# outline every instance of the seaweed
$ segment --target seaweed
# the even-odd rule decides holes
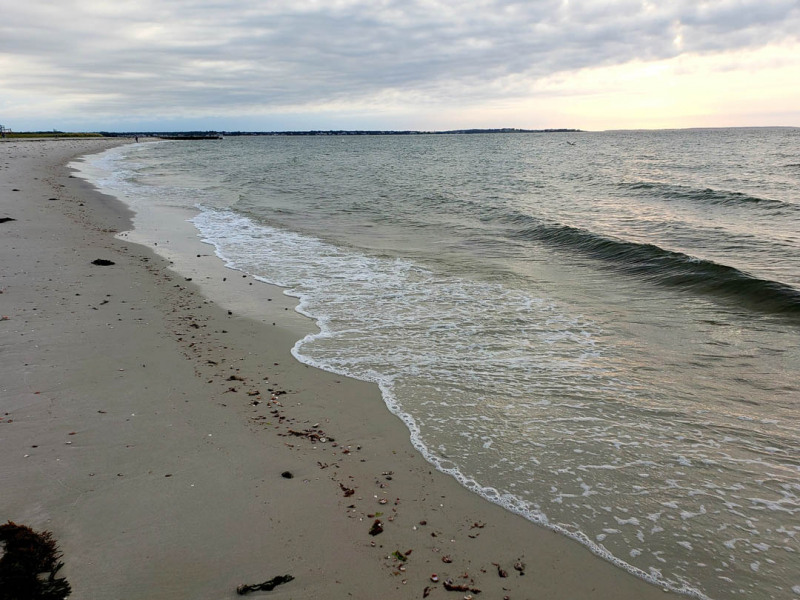
[[[255,591],[271,591],[276,587],[294,580],[294,576],[288,575],[277,576],[263,583],[250,585],[244,584],[237,587],[236,591],[238,595],[243,595]]]
[[[325,443],[329,441],[334,442],[334,438],[328,436],[321,430],[312,428],[301,431],[290,429],[286,432],[290,435],[298,437],[305,437],[314,443],[318,442]]]
[[[64,565],[60,560],[62,556],[51,533],[47,531],[37,533],[29,527],[8,521],[5,525],[0,525],[0,542],[3,546],[3,553],[0,557],[0,600],[62,600],[71,594],[71,587],[66,578],[57,577],[57,573]]]
[[[380,519],[376,519],[372,525],[369,531],[369,535],[374,536],[378,535],[383,532],[383,525]]]
[[[502,568],[500,564],[496,563],[492,563],[497,569],[498,576],[502,578],[507,578],[508,576],[508,572]]]

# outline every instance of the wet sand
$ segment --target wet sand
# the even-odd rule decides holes
[[[133,213],[120,202],[96,191],[64,166],[73,158],[121,143],[116,140],[75,140],[0,142],[0,218],[15,219],[0,223],[0,314],[0,518],[52,531],[64,554],[64,572],[78,599],[235,598],[237,587],[290,573],[295,580],[251,597],[290,598],[463,598],[470,595],[496,599],[664,598],[664,592],[598,558],[577,543],[531,523],[467,491],[453,479],[434,470],[411,446],[405,426],[384,407],[377,386],[306,367],[292,358],[289,348],[315,325],[293,311],[294,303],[277,289],[225,268],[178,214],[154,228],[128,234]],[[446,591],[445,581],[469,590]],[[377,520],[383,532],[369,535]],[[114,264],[92,264],[97,258]]]

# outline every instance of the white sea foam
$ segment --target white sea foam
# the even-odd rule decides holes
[[[547,327],[574,327],[575,320],[549,314],[556,308],[541,299],[518,297],[497,286],[447,278],[438,280],[434,273],[408,262],[354,256],[316,240],[262,226],[232,212],[206,210],[193,220],[207,241],[215,243],[218,255],[231,266],[255,275],[259,279],[288,288],[286,293],[299,299],[298,311],[315,320],[321,330],[297,342],[292,354],[307,364],[378,384],[389,409],[404,421],[410,432],[412,443],[438,469],[455,477],[466,487],[509,510],[573,538],[588,546],[593,552],[645,579],[701,598],[706,596],[688,585],[655,577],[611,554],[607,549],[594,544],[586,534],[571,525],[553,523],[541,508],[519,496],[482,483],[446,457],[450,444],[439,444],[435,453],[428,444],[417,416],[413,416],[398,395],[398,387],[403,388],[408,377],[428,377],[427,368],[458,388],[459,400],[454,404],[465,407],[464,392],[499,383],[512,389],[519,383],[506,376],[501,382],[491,380],[502,373],[486,367],[487,363],[496,364],[498,350],[505,365],[511,348],[500,350],[499,339],[482,330],[475,318],[475,309],[485,302],[494,311],[499,296],[530,311],[534,306],[548,318],[532,321],[531,334],[540,335],[548,347],[557,340],[579,345],[594,342],[584,323],[578,333],[568,330],[553,333]],[[454,338],[456,348],[464,346],[476,359],[464,362],[469,355],[454,357],[431,355],[427,337],[416,350],[408,345],[411,324],[427,331],[452,332],[460,338],[471,329],[481,340],[466,344]],[[547,422],[569,424],[565,431],[577,434],[576,426],[605,425],[604,417],[579,415],[549,418]],[[415,396],[427,398],[417,406],[451,407],[439,384],[433,400],[416,388]],[[354,294],[380,306],[355,305],[348,295],[354,281],[381,289],[381,294],[361,288]],[[459,427],[481,428],[483,421],[494,428],[497,419],[485,415],[458,418]],[[358,326],[340,327],[339,308],[368,317]],[[577,494],[558,493],[553,500],[559,504],[567,498],[600,494],[591,486],[579,482]],[[574,369],[573,360],[557,353],[553,369]],[[401,337],[381,339],[381,328],[396,329]],[[635,460],[625,466],[656,466],[654,461]],[[537,371],[546,365],[546,354],[536,356]],[[638,518],[617,519],[621,524],[638,525]],[[583,409],[583,404],[558,403],[570,409]],[[375,361],[388,347],[392,358]],[[352,354],[355,344],[368,343],[358,354]],[[471,431],[458,431],[456,437],[472,438]],[[451,361],[458,361],[459,368],[448,375]],[[264,265],[282,265],[265,275]],[[446,304],[447,313],[435,313],[440,304]],[[452,413],[441,424],[452,427]],[[440,422],[427,413],[426,424]],[[613,468],[609,465],[590,465],[590,469]],[[380,315],[381,323],[371,321],[372,315]],[[485,450],[492,450],[492,444],[480,443]],[[607,533],[595,536],[596,541],[603,541]],[[524,360],[522,368],[528,369],[529,360]],[[530,446],[544,448],[542,444],[534,443]],[[516,410],[517,404],[504,405]],[[523,381],[528,375],[517,373]],[[465,388],[465,380],[474,382]],[[608,386],[618,392],[619,386]]]

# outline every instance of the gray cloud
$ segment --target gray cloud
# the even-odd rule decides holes
[[[479,0],[467,3],[450,0],[299,0],[289,1],[241,0],[137,0],[114,2],[106,0],[32,0],[13,2],[5,0],[0,28],[0,58],[7,67],[3,85],[18,91],[74,97],[75,109],[110,115],[158,113],[172,115],[249,113],[317,105],[379,102],[382,95],[399,93],[422,102],[458,101],[465,103],[491,100],[498,94],[525,94],[525,86],[503,85],[504,78],[517,77],[527,81],[575,69],[673,57],[681,53],[707,53],[759,47],[782,39],[795,39],[800,28],[800,5],[794,0],[639,1]]]

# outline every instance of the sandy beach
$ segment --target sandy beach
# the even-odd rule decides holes
[[[133,214],[124,204],[95,190],[65,166],[74,158],[127,142],[98,139],[0,142],[0,219],[2,264],[0,275],[0,522],[13,521],[53,533],[63,551],[64,573],[79,599],[234,599],[238,585],[259,583],[287,573],[295,579],[268,592],[253,592],[255,598],[454,598],[641,599],[666,597],[663,591],[591,554],[585,547],[483,500],[429,465],[411,445],[406,427],[384,405],[377,386],[303,366],[290,355],[290,347],[315,325],[293,311],[293,301],[277,289],[225,268],[179,214],[159,229],[130,233]]]

